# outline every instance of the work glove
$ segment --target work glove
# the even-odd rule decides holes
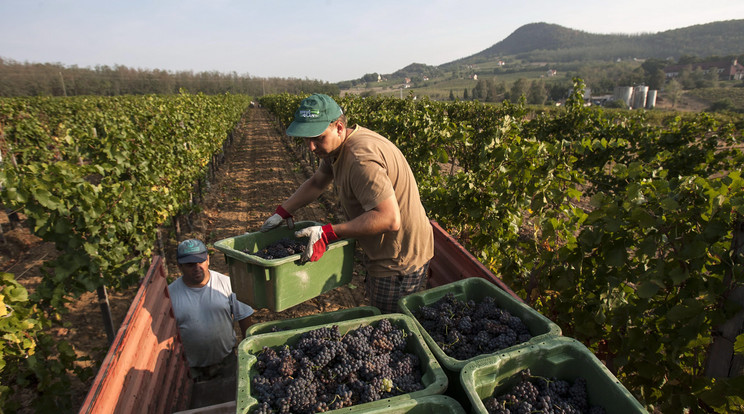
[[[331,224],[327,224],[323,226],[311,226],[295,232],[295,237],[309,237],[309,241],[305,250],[302,254],[301,259],[304,262],[309,261],[313,262],[319,260],[325,252],[328,244],[338,239],[338,237],[333,230]]]
[[[276,209],[275,213],[267,219],[260,229],[261,232],[266,232],[277,227],[285,220],[289,229],[293,229],[294,225],[293,216],[288,212],[280,205]]]

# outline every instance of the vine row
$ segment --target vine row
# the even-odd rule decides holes
[[[576,79],[573,95],[562,109],[542,112],[530,111],[523,102],[489,105],[476,102],[435,102],[426,98],[346,97],[338,98],[351,124],[357,123],[385,135],[404,152],[415,173],[427,213],[454,235],[532,306],[559,324],[566,335],[577,338],[593,350],[648,409],[674,413],[696,408],[720,412],[741,409],[744,377],[739,372],[720,379],[705,374],[709,348],[720,336],[719,327],[742,307],[731,300],[731,293],[744,282],[743,254],[733,241],[742,227],[744,208],[742,133],[734,123],[704,113],[661,117],[644,111],[609,111],[583,106],[581,79]],[[273,112],[281,124],[288,125],[302,97],[284,94],[262,97],[261,104]]]

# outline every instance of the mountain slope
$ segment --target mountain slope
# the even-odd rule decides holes
[[[512,56],[527,62],[545,61],[560,62],[587,60],[609,60],[619,58],[678,58],[683,55],[691,55],[703,57],[714,55],[741,55],[744,51],[744,20],[730,20],[699,25],[652,34],[622,35],[593,34],[548,23],[533,23],[522,26],[505,39],[478,53],[458,60],[440,65],[440,69],[447,69],[453,65],[489,61],[499,57]]]

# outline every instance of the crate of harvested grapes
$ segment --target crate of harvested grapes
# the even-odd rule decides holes
[[[445,395],[432,395],[423,397],[399,400],[392,404],[379,404],[359,411],[359,413],[368,414],[467,414],[466,410],[460,405],[458,401]]]
[[[445,370],[456,375],[467,362],[514,347],[523,346],[543,341],[548,338],[561,335],[561,330],[559,326],[526,304],[514,298],[492,283],[482,278],[471,277],[406,296],[399,301],[399,308],[406,314],[414,318],[425,340]]]
[[[239,300],[256,308],[267,308],[273,311],[281,311],[315,297],[329,290],[349,283],[352,278],[355,239],[343,239],[330,243],[325,254],[316,262],[302,262],[300,255],[307,242],[307,238],[294,238],[294,232],[305,227],[323,224],[310,221],[296,222],[293,230],[283,226],[267,232],[255,232],[225,239],[214,243],[214,247],[224,253],[233,290]]]
[[[570,412],[618,414],[647,413],[645,409],[589,349],[575,339],[560,336],[535,344],[510,350],[496,355],[471,361],[461,369],[460,380],[471,404],[473,413],[502,413],[506,407],[513,412],[559,412]]]
[[[313,326],[246,337],[238,346],[238,379],[236,399],[237,413],[319,412],[342,409],[346,412],[388,412],[378,410],[411,400],[443,393],[447,386],[447,376],[425,343],[411,318],[402,314],[386,314],[341,321],[337,323]]]
[[[284,331],[307,327],[329,324],[347,320],[379,315],[382,313],[378,308],[371,306],[361,306],[352,308],[342,309],[330,312],[325,312],[294,318],[268,321],[251,325],[246,331],[246,336],[251,335],[256,335],[280,331]]]

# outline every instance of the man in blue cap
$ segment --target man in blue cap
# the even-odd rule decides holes
[[[286,132],[289,136],[302,137],[312,152],[322,160],[319,167],[265,222],[260,231],[269,231],[292,217],[292,213],[313,201],[333,182],[348,221],[305,228],[296,232],[295,237],[310,237],[302,259],[313,261],[320,260],[329,243],[341,238],[356,238],[365,253],[364,265],[367,271],[366,291],[372,305],[387,313],[396,312],[398,299],[425,288],[429,263],[434,254],[433,230],[420,199],[417,184],[407,160],[396,146],[385,137],[361,126],[347,127],[347,119],[339,105],[327,95],[315,94],[303,99]]]
[[[237,321],[244,337],[247,328],[251,325],[250,318],[254,311],[251,307],[237,300],[236,295],[232,291],[230,280],[228,276],[209,269],[209,256],[206,246],[200,240],[189,239],[179,243],[177,251],[177,260],[182,276],[168,286],[174,313],[191,371],[192,376],[197,382],[218,377],[236,376],[237,364],[235,349],[237,342],[233,321]]]

